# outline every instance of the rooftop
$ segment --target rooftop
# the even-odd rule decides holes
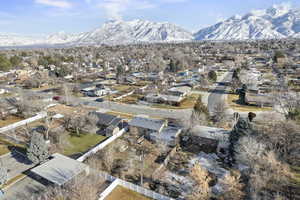
[[[132,126],[144,128],[156,131],[160,131],[160,129],[164,126],[165,122],[165,120],[152,119],[148,118],[138,117],[134,117],[129,123],[130,126]]]
[[[88,168],[88,166],[78,161],[62,155],[58,153],[56,153],[52,155],[52,159],[30,170],[32,172],[46,179],[47,180],[60,186],[63,185],[82,172]]]

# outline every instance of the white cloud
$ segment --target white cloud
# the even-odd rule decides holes
[[[121,19],[124,14],[129,11],[140,10],[155,8],[164,4],[181,3],[189,1],[190,0],[85,0],[85,2],[93,6],[96,6],[104,10],[108,18],[117,19]]]
[[[117,19],[121,19],[125,12],[131,10],[139,10],[148,9],[156,7],[156,4],[153,3],[148,0],[85,0],[86,2],[90,4],[94,4],[98,7],[104,9],[108,18]]]
[[[61,8],[71,8],[72,6],[73,5],[69,2],[64,0],[35,0],[35,4],[36,3],[49,6]]]

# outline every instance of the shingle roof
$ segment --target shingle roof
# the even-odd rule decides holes
[[[98,117],[98,121],[97,124],[99,125],[103,125],[108,126],[112,124],[113,122],[117,122],[116,119],[117,121],[117,117],[113,115],[102,113],[96,112],[92,112],[88,114],[91,115],[96,115]]]
[[[158,131],[164,126],[165,122],[164,120],[152,119],[149,118],[135,117],[129,123],[130,126],[139,127],[156,131]]]

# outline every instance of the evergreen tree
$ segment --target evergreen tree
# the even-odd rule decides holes
[[[49,156],[48,148],[44,139],[43,135],[39,133],[35,132],[34,132],[31,137],[30,143],[28,148],[27,149],[27,155],[30,161],[31,161],[35,164],[38,164],[46,160]]]
[[[12,66],[10,60],[8,59],[7,58],[5,55],[1,54],[0,57],[0,71],[9,71],[9,70]]]
[[[209,81],[210,80],[214,82],[218,81],[217,80],[217,75],[215,71],[210,71],[208,74]]]
[[[22,61],[22,60],[19,56],[15,55],[14,56],[10,58],[10,63],[11,63],[13,67],[17,67]]]

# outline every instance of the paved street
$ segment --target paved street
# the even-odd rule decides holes
[[[85,100],[81,103],[88,106],[97,107],[118,112],[128,113],[136,115],[148,115],[153,117],[170,118],[182,119],[191,117],[192,109],[179,109],[177,110],[152,108],[147,106],[139,105],[131,105],[105,101],[106,102],[98,102]]]
[[[220,103],[221,102],[223,102],[226,96],[225,91],[228,86],[218,85],[217,85],[213,92],[209,95],[208,100],[208,109],[210,113],[213,113],[216,105]],[[226,73],[222,76],[220,81],[218,82],[230,82],[232,77],[232,73],[228,73],[230,72]]]

